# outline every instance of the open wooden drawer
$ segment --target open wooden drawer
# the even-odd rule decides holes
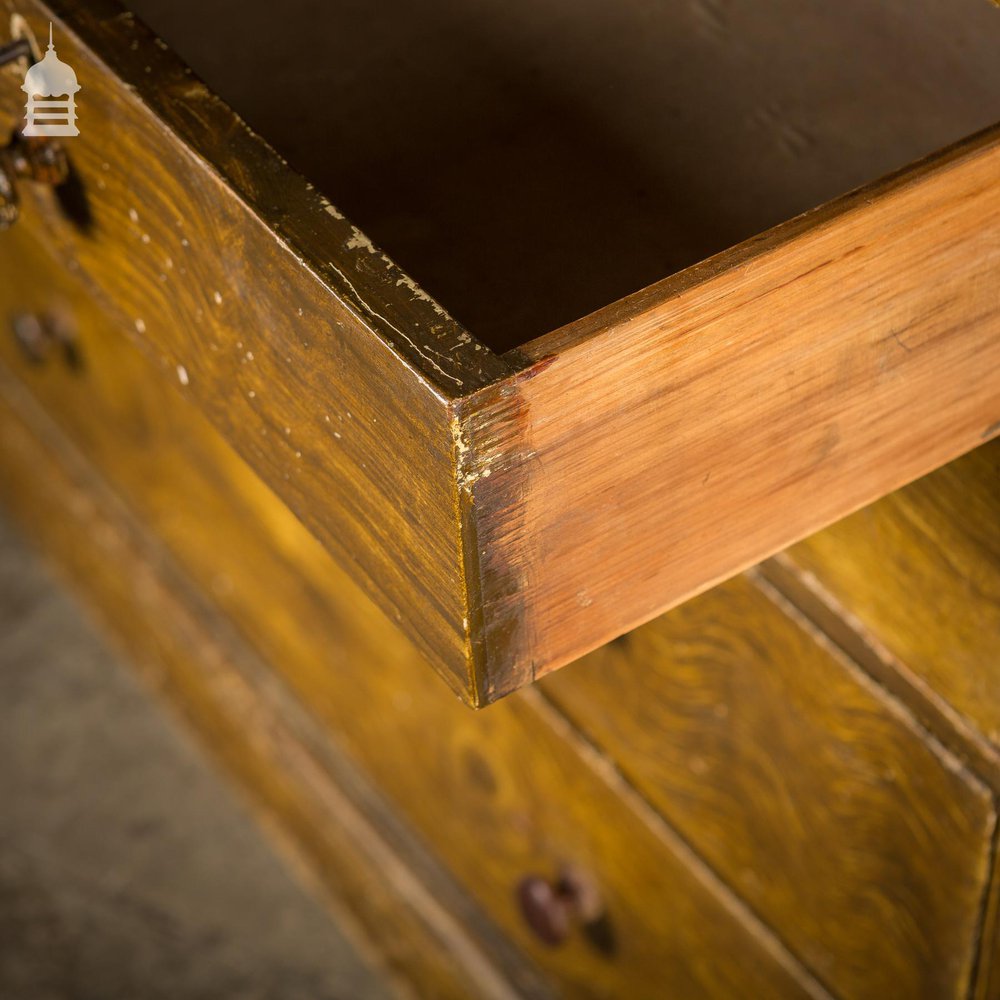
[[[39,188],[25,190],[25,224],[83,278],[167,377],[177,381],[227,441],[473,705],[492,702],[1000,432],[1000,128],[1000,14],[983,0],[835,4],[519,2],[204,4],[133,0],[166,43],[109,0],[0,0],[40,38],[52,18],[60,56],[78,72],[80,136],[66,141],[76,175],[74,206]],[[2,74],[0,114],[15,124],[23,105],[15,68]]]

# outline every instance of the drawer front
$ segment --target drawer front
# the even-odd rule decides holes
[[[990,870],[995,813],[990,791],[891,697],[796,614],[769,585],[753,573],[722,585],[586,658],[573,671],[543,680],[543,689],[580,729],[616,760],[627,778],[786,940],[794,952],[836,993],[851,997],[964,996],[968,990]]]
[[[877,642],[974,727],[996,754],[1000,752],[1000,473],[1000,440],[996,440],[787,551],[780,563],[822,589],[837,603],[849,609],[864,634]]]
[[[835,992],[850,996],[963,996],[967,992],[990,867],[994,809],[989,791],[896,702],[801,619],[770,586],[753,573],[720,586],[586,659],[572,675],[545,680],[544,689],[582,730],[614,756],[629,779],[780,932],[794,950]]]
[[[76,317],[82,365],[72,370],[58,354],[39,367],[25,361],[12,337],[0,338],[0,357],[175,554],[187,572],[293,686],[393,800],[406,818],[513,940],[573,996],[661,996],[664,982],[674,997],[803,996],[823,993],[769,932],[742,906],[663,821],[647,807],[535,692],[527,692],[477,715],[451,699],[419,664],[420,654],[346,578],[313,539],[170,384],[101,317],[68,279],[61,279],[22,233],[3,245],[4,263],[18,279],[1,291],[3,314],[49,309]],[[542,943],[520,913],[514,893],[526,876],[554,880],[566,865],[585,872],[603,899],[603,938],[577,931],[561,948]]]
[[[60,57],[74,67],[82,85],[78,106],[81,135],[64,141],[76,178],[73,212],[45,186],[21,183],[23,210],[16,227],[28,229],[69,267],[84,273],[124,331],[169,380],[183,372],[183,389],[218,430],[388,613],[401,623],[455,690],[468,689],[463,592],[454,499],[453,448],[445,397],[420,370],[421,364],[455,388],[472,389],[499,366],[382,255],[369,250],[352,224],[299,177],[113,0],[66,0],[54,22]],[[45,38],[51,14],[34,0],[0,0],[0,26],[5,36],[12,14],[25,17],[36,38]],[[0,73],[0,125],[13,127],[25,113],[14,66]],[[410,357],[395,345],[417,335],[426,356]],[[351,420],[350,433],[334,434],[340,420]]]
[[[1000,442],[994,441],[783,553],[764,570],[847,648],[851,648],[920,712],[927,726],[974,763],[996,793],[1000,792],[1000,466]],[[1000,946],[996,933],[1000,879],[995,871],[992,904],[984,929],[984,940],[993,943],[983,961],[985,972],[977,996],[1000,997]]]

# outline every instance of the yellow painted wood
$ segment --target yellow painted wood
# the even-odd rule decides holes
[[[83,369],[70,371],[56,359],[39,369],[22,362],[10,342],[0,338],[0,358],[174,555],[192,584],[220,609],[351,755],[504,932],[568,995],[661,997],[665,982],[676,997],[821,996],[824,992],[698,857],[543,700],[531,691],[477,715],[449,697],[423,668],[421,654],[335,565],[319,544],[190,406],[92,307],[68,279],[47,271],[78,319]],[[554,879],[565,864],[585,869],[602,896],[614,942],[609,955],[578,929],[564,947],[552,948],[537,941],[518,911],[514,890],[528,874]],[[47,532],[47,519],[59,511],[39,506],[31,462],[7,446],[5,487],[11,501],[50,541],[57,558],[65,546],[87,548],[90,541]],[[139,615],[119,589],[104,597],[95,580],[96,597],[113,614]],[[153,637],[175,626],[168,608],[159,620],[148,606],[140,612]],[[17,268],[45,268],[25,239]],[[5,300],[22,292],[0,289]],[[288,822],[279,803],[277,819]]]
[[[810,577],[851,613],[858,625],[972,724],[991,744],[1000,745],[1000,441],[995,441],[792,548],[783,558],[787,565]]]
[[[924,730],[901,703],[886,694],[802,620],[762,581],[744,576],[720,586],[542,682],[543,689],[580,729],[615,760],[623,773],[779,933],[834,994],[851,997],[966,996],[974,963],[979,923],[990,872],[995,811],[990,790]]]

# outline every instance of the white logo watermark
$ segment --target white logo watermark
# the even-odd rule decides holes
[[[76,122],[75,96],[81,89],[73,69],[58,58],[52,40],[52,25],[50,21],[50,32],[48,48],[42,60],[31,65],[26,72],[22,89],[28,96],[26,107],[26,126],[23,130],[24,136],[54,136],[67,137],[80,135]]]

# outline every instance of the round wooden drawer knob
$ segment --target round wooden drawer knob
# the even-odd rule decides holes
[[[582,927],[587,933],[588,939],[594,939],[591,928],[604,928],[607,923],[604,906],[593,882],[580,871],[567,869],[555,880],[536,875],[527,876],[518,884],[517,897],[523,918],[539,940],[551,946],[557,946],[566,941],[575,927]],[[608,950],[601,943],[601,950]]]
[[[528,876],[520,884],[518,890],[518,899],[522,913],[528,925],[539,939],[548,945],[557,945],[565,941],[569,934],[571,923],[571,912],[572,904],[553,882],[539,876]]]
[[[11,331],[24,359],[35,365],[43,364],[54,354],[61,355],[66,365],[73,370],[82,368],[81,358],[74,326],[68,317],[59,312],[43,313],[23,312],[11,317]]]
[[[62,146],[54,139],[37,137],[27,138],[16,132],[8,146],[0,150],[0,230],[8,228],[18,219],[20,202],[17,187],[17,182],[23,180],[58,187],[66,182],[70,174],[69,162]]]

